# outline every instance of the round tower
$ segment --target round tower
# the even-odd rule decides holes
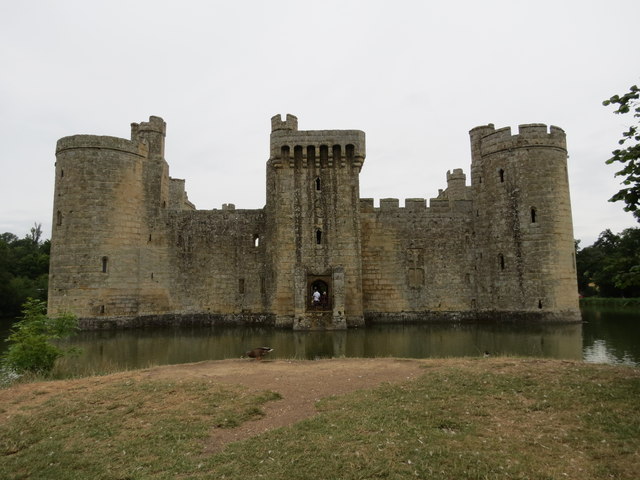
[[[471,180],[474,205],[473,217],[476,240],[476,304],[479,311],[503,311],[507,319],[515,311],[524,312],[524,316],[563,321],[580,319],[577,289],[573,232],[568,184],[566,139],[564,131],[557,127],[538,124],[519,125],[518,134],[512,136],[510,128],[494,129],[493,125],[478,127],[470,131],[472,155]]]
[[[145,212],[144,179],[144,162],[149,158],[149,143],[104,136],[77,135],[59,139],[56,149],[56,167],[49,290],[49,313],[71,312],[82,318],[106,316],[134,315],[138,313],[139,269],[139,252]]]

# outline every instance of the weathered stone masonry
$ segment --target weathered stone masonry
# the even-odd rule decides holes
[[[460,168],[447,172],[447,186],[428,202],[422,198],[407,199],[401,208],[397,199],[380,199],[380,206],[359,197],[359,174],[366,156],[365,132],[354,130],[300,131],[296,116],[272,117],[271,146],[267,169],[267,200],[264,210],[236,210],[234,205],[223,205],[221,210],[197,210],[187,197],[184,180],[171,178],[164,155],[165,123],[159,116],[131,127],[131,140],[80,134],[58,140],[57,149],[49,296],[49,313],[68,311],[78,314],[85,329],[158,324],[256,323],[297,329],[342,328],[380,322],[501,319],[506,320],[579,321],[579,314],[564,131],[539,124],[521,125],[517,134],[488,125],[471,130],[471,186]],[[318,306],[311,303],[314,289],[324,293]]]

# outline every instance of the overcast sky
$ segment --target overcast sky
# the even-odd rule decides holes
[[[604,165],[631,119],[615,115],[600,102],[640,81],[640,62],[637,58],[637,0],[526,1],[284,0],[183,1],[0,0],[0,230],[23,237],[35,223],[42,223],[45,238],[50,238],[54,180],[55,144],[59,138],[78,133],[130,137],[130,122],[147,121],[150,115],[162,116],[167,123],[166,156],[172,177],[185,179],[189,199],[200,209],[221,208],[222,203],[234,203],[237,208],[263,208],[265,201],[265,167],[269,154],[270,116],[289,113],[298,116],[300,129],[358,129],[367,132],[367,156],[361,175],[361,197],[390,198],[436,197],[439,188],[446,188],[446,170],[463,167],[469,184],[470,152],[468,130],[491,122],[498,128],[526,123],[546,123],[562,127],[567,132],[574,235],[587,247],[606,227],[616,232],[639,225],[619,204],[606,201],[620,188],[615,166]]]

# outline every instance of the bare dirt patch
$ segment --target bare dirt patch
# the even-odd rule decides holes
[[[315,403],[325,397],[343,394],[357,390],[373,388],[385,382],[397,383],[413,379],[420,374],[425,361],[397,359],[354,359],[329,359],[312,361],[280,360],[235,360],[209,361],[191,364],[172,365],[90,378],[22,384],[0,391],[0,414],[9,415],[18,410],[35,406],[60,393],[78,391],[88,392],[107,383],[125,379],[138,380],[151,379],[178,380],[194,380],[201,379],[221,384],[242,385],[257,393],[267,390],[278,392],[282,399],[269,402],[261,407],[266,414],[261,418],[230,429],[214,428],[207,449],[211,452],[218,451],[228,443],[252,437],[272,429],[289,425],[316,414]]]

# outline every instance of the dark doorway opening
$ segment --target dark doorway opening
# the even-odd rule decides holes
[[[308,305],[310,310],[322,311],[331,309],[331,294],[328,281],[326,280],[316,278],[308,281]]]

